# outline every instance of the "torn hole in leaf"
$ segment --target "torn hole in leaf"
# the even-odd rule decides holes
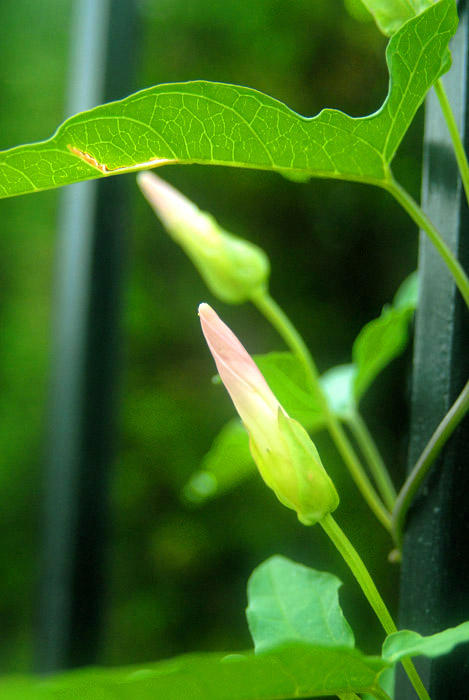
[[[148,168],[156,167],[172,163],[177,163],[176,159],[160,158],[153,158],[143,162],[126,166],[121,166],[113,168],[108,167],[106,164],[100,162],[93,156],[69,144],[66,146],[71,153],[98,170],[104,174],[113,174],[119,172],[128,172]]]

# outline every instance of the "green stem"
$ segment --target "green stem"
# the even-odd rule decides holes
[[[379,688],[375,688],[372,693],[376,699],[377,700],[391,700],[390,696],[383,690]]]
[[[348,438],[339,421],[331,411],[326,397],[320,384],[318,371],[313,359],[306,345],[296,329],[283,311],[267,292],[265,291],[250,298],[259,310],[279,333],[293,352],[301,362],[306,372],[312,393],[317,396],[330,434],[359,489],[371,509],[383,526],[389,531],[391,521],[390,514],[383,504],[365,472]]]
[[[330,514],[328,514],[319,522],[347,564],[387,634],[392,634],[396,632],[397,628],[365,565],[356,550]],[[412,662],[408,659],[404,659],[402,663],[411,682],[420,700],[431,700]]]
[[[396,181],[391,180],[383,187],[389,191],[415,222],[419,228],[425,231],[444,261],[450,271],[459,290],[469,309],[469,280],[463,268],[443,239],[438,231],[417,203]]]
[[[329,413],[327,417],[327,423],[329,432],[335,443],[338,450],[358,488],[372,511],[385,528],[390,532],[390,514],[383,504],[366,474],[345,432],[339,422],[333,414]]]
[[[316,391],[319,378],[319,373],[315,363],[303,339],[293,324],[285,313],[266,290],[252,296],[251,300],[258,309],[283,338],[294,354],[296,355],[303,365],[312,388]],[[322,397],[326,404],[328,400]]]
[[[454,116],[453,112],[444,88],[442,81],[438,80],[434,87],[437,96],[450,134],[464,189],[466,194],[466,198],[469,204],[469,165],[465,151]]]
[[[402,545],[403,529],[407,512],[418,488],[441,450],[447,441],[469,409],[469,380],[457,399],[432,436],[405,482],[398,496],[393,513],[393,536],[398,547]]]
[[[366,424],[358,410],[348,414],[346,421],[352,432],[366,460],[385,505],[391,511],[393,510],[396,498],[396,492],[388,471],[376,444]]]

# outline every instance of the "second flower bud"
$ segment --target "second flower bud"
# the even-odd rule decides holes
[[[267,256],[261,248],[223,230],[212,216],[198,209],[198,207],[162,179],[147,171],[143,171],[138,175],[137,180],[140,188],[172,238],[183,248],[198,270],[210,290],[217,298],[226,303],[239,304],[249,300],[255,295],[267,289],[270,272],[270,264]]]

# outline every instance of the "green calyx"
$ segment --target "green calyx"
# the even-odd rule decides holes
[[[336,509],[339,503],[339,497],[332,481],[323,467],[318,451],[303,426],[279,409],[278,414],[278,433],[268,450],[261,451],[250,435],[250,447],[252,455],[265,482],[275,493],[282,504],[296,512],[299,520],[306,525],[312,525],[321,520],[326,515]]]
[[[213,217],[208,214],[200,212],[199,216],[205,218],[211,236],[201,238],[188,235],[187,231],[177,239],[198,270],[211,292],[224,303],[238,304],[246,302],[254,295],[267,289],[270,272],[270,263],[268,257],[262,249],[255,245],[223,230],[217,223]]]

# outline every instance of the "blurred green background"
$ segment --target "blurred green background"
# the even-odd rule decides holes
[[[198,509],[182,501],[181,491],[233,409],[222,388],[210,383],[215,369],[201,336],[195,308],[202,299],[212,304],[254,354],[285,347],[253,307],[227,307],[213,299],[182,252],[170,241],[135,187],[131,228],[128,233],[119,436],[112,476],[108,590],[99,663],[123,664],[156,659],[193,650],[241,649],[251,645],[244,616],[246,580],[255,565],[277,552],[314,567],[333,571],[346,582],[340,598],[362,649],[377,653],[382,635],[351,576],[318,529],[302,527],[255,475],[225,495]],[[273,174],[232,169],[172,166],[158,171],[229,230],[265,248],[272,261],[271,292],[303,334],[321,370],[350,360],[350,346],[362,326],[380,313],[401,282],[416,266],[417,236],[413,225],[386,193],[356,184],[314,180],[300,186]],[[336,107],[358,117],[379,109],[388,89],[384,39],[353,0],[223,0],[141,0],[138,5],[141,34],[134,90],[163,82],[205,79],[244,84],[275,96],[302,114],[313,115],[324,107]],[[0,202],[0,662],[2,672],[25,671],[32,666],[40,547],[40,509],[44,445],[46,431],[58,192],[52,191]],[[0,7],[0,149],[48,137],[64,117],[72,0],[2,0]],[[385,561],[392,544],[363,504],[326,435],[317,444],[343,500],[336,517],[356,545],[395,611],[398,569]],[[398,485],[405,467],[410,351],[384,372],[363,402],[364,412]],[[394,167],[398,179],[418,197],[422,118],[421,113],[407,136]]]

